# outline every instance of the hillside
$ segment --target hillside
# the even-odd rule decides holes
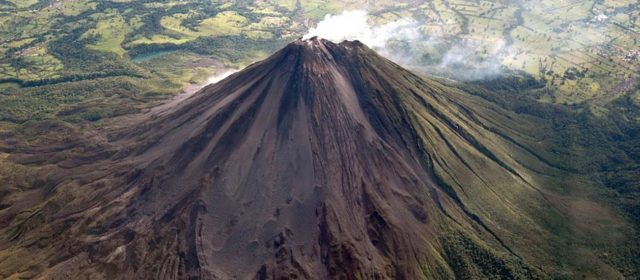
[[[204,89],[174,107],[129,118],[123,118],[96,129],[43,123],[52,134],[32,138],[20,133],[4,133],[1,176],[8,179],[1,201],[0,220],[4,226],[0,247],[0,274],[3,278],[58,277],[124,278],[128,275],[153,279],[304,278],[513,278],[590,277],[612,279],[638,273],[624,260],[625,247],[636,242],[631,222],[605,199],[605,193],[584,175],[569,168],[561,159],[569,155],[552,148],[556,139],[545,121],[528,114],[516,114],[472,94],[459,84],[418,76],[383,58],[359,42],[334,43],[316,38],[293,42],[270,57]]]

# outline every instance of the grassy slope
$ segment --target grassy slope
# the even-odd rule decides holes
[[[628,207],[621,207],[615,191],[603,188],[597,177],[591,176],[587,167],[593,164],[588,154],[590,141],[565,143],[567,139],[585,137],[588,133],[583,130],[562,132],[554,122],[580,122],[579,117],[567,110],[558,112],[552,117],[525,113],[515,114],[513,109],[496,102],[491,104],[480,98],[469,96],[468,92],[478,94],[491,94],[483,89],[445,82],[441,84],[418,84],[413,91],[420,92],[427,88],[427,94],[414,98],[406,97],[404,101],[409,111],[415,113],[414,121],[436,174],[444,185],[448,185],[466,207],[499,235],[505,237],[505,244],[513,248],[537,267],[551,276],[572,278],[593,277],[616,278],[623,273],[631,276],[639,273],[635,268],[639,256],[629,255],[625,247],[638,247]],[[471,259],[476,254],[496,254],[481,248],[470,249],[468,241],[455,235],[444,237],[444,243],[478,251],[464,257],[453,254],[452,258],[463,258],[460,263],[468,263],[467,268],[484,266]],[[559,110],[551,105],[544,105],[526,98],[542,110]],[[597,148],[605,154],[611,154],[601,142]],[[462,270],[482,278],[483,272]],[[404,85],[394,85],[399,88],[416,82],[410,80]],[[519,265],[512,264],[505,266],[514,269]],[[555,252],[550,257],[546,252]],[[509,84],[508,80],[500,84]],[[585,129],[591,126],[585,123]]]
[[[640,256],[637,252],[640,228],[640,189],[637,170],[640,165],[640,154],[637,149],[640,145],[638,135],[640,128],[638,121],[639,104],[631,97],[624,97],[608,105],[606,115],[595,116],[588,105],[569,107],[539,103],[534,98],[544,93],[545,89],[530,83],[523,79],[518,81],[511,78],[480,83],[482,87],[478,87],[474,84],[467,84],[462,87],[510,111],[539,120],[547,133],[540,134],[544,141],[534,150],[547,160],[577,176],[568,178],[560,185],[568,185],[565,195],[578,196],[588,193],[587,197],[611,205],[613,209],[633,225],[633,230],[629,233],[637,238],[616,245],[593,243],[608,262],[617,266],[631,278],[639,277]],[[595,187],[588,190],[571,187],[582,181],[588,182]],[[581,205],[573,205],[579,209],[586,209]],[[597,225],[586,224],[590,229]],[[606,227],[606,232],[616,232]]]

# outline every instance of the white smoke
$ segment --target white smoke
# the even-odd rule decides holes
[[[406,67],[423,72],[439,74],[462,80],[476,80],[496,77],[500,75],[502,67],[501,60],[508,52],[508,48],[502,40],[488,43],[469,40],[458,41],[440,36],[431,36],[422,32],[419,21],[409,18],[405,18],[379,25],[370,24],[368,11],[354,10],[335,15],[328,14],[316,27],[310,29],[303,39],[308,39],[316,36],[337,43],[347,40],[358,40],[375,50],[382,55]]]
[[[502,68],[501,59],[510,53],[503,39],[492,42],[488,48],[473,40],[461,40],[451,47],[444,55],[437,69],[445,73],[448,72],[456,75],[458,79],[467,80],[478,80],[492,78],[500,76]]]
[[[384,48],[389,40],[394,39],[399,39],[412,40],[420,37],[420,33],[416,22],[408,19],[402,19],[388,23],[383,25],[375,26],[370,25],[368,21],[368,12],[360,10],[346,11],[339,15],[333,15],[329,14],[325,16],[324,20],[318,23],[317,27],[311,29],[302,39],[308,39],[316,36],[322,38],[338,43],[347,40],[358,40],[372,48]]]
[[[226,78],[239,71],[238,69],[230,69],[215,75],[208,78],[206,84],[213,84],[217,83],[222,80]]]

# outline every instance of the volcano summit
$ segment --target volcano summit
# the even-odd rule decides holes
[[[418,76],[381,57],[358,41],[338,44],[317,38],[293,42],[267,59],[204,89],[170,110],[151,116],[128,128],[106,129],[73,144],[45,150],[28,143],[17,143],[11,161],[17,165],[42,164],[37,173],[28,175],[40,181],[39,188],[5,194],[0,219],[6,228],[0,246],[0,275],[10,278],[26,274],[47,278],[166,279],[343,279],[546,278],[561,274],[577,275],[585,271],[603,278],[621,276],[615,267],[596,256],[596,250],[586,245],[612,231],[623,232],[625,226],[617,215],[595,201],[564,195],[569,173],[538,152],[545,135],[536,120],[508,112],[445,81]],[[608,240],[623,240],[625,236],[613,234]],[[588,264],[575,260],[588,257]],[[605,228],[588,226],[597,223]]]

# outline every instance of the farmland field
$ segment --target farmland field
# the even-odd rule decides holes
[[[640,61],[638,52],[639,10],[637,1],[503,1],[378,1],[374,4],[360,1],[263,1],[254,3],[242,1],[212,1],[196,0],[173,2],[156,1],[32,0],[28,1],[3,1],[0,7],[0,80],[3,91],[12,92],[18,87],[48,86],[53,84],[109,78],[115,82],[132,83],[138,87],[133,94],[141,96],[179,92],[180,88],[207,72],[217,71],[198,61],[216,60],[229,67],[238,68],[267,55],[286,43],[303,35],[327,14],[336,14],[346,10],[363,9],[369,11],[372,21],[379,24],[403,18],[415,20],[424,36],[438,39],[440,51],[461,42],[471,42],[479,59],[493,54],[487,50],[497,50],[501,66],[516,71],[523,71],[543,81],[550,90],[537,98],[545,102],[571,104],[590,101],[601,106],[635,89]],[[140,63],[135,57],[152,56],[155,63]],[[175,50],[174,55],[153,57],[155,53],[162,53]],[[436,59],[421,65],[428,68],[440,62]],[[168,63],[171,59],[171,67],[151,67],[156,64]],[[429,53],[433,58],[443,54]],[[189,67],[195,63],[200,67]],[[3,119],[12,118],[4,114]]]

